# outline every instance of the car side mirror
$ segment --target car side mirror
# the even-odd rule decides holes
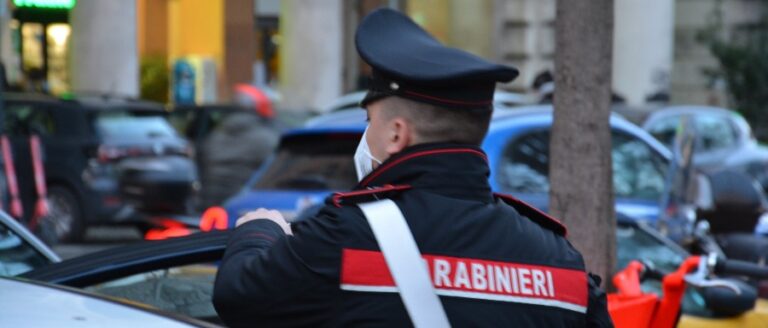
[[[704,299],[708,309],[712,311],[715,316],[726,317],[731,317],[740,315],[754,308],[757,300],[757,292],[755,288],[748,284],[740,280],[732,279],[723,279],[738,287],[738,291],[722,286],[714,286],[706,287],[701,290],[701,294]]]

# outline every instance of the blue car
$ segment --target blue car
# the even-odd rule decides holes
[[[306,209],[321,203],[332,192],[350,190],[357,182],[352,158],[366,125],[365,110],[349,110],[320,116],[306,123],[304,127],[284,133],[277,151],[252,177],[240,192],[224,203],[230,228],[234,226],[236,219],[248,212],[261,207],[279,210],[290,222]],[[545,211],[548,206],[549,133],[552,125],[552,107],[547,105],[495,110],[488,134],[481,146],[487,154],[491,170],[490,183],[494,191],[511,194]],[[610,121],[612,132],[613,177],[617,211],[652,224],[659,215],[659,203],[665,191],[666,174],[671,155],[668,149],[645,131],[617,115],[613,115]]]

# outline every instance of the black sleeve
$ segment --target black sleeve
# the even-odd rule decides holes
[[[286,236],[277,224],[268,220],[256,220],[245,223],[236,229],[228,242],[225,254],[218,270],[214,287],[213,303],[221,319],[230,326],[237,326],[241,324],[259,322],[266,313],[290,312],[293,301],[310,291],[315,290],[321,285],[327,286],[333,283],[338,284],[341,250],[339,242],[341,232],[338,218],[325,212],[308,220],[292,224],[294,236]],[[300,310],[308,311],[306,307]]]
[[[600,288],[601,278],[589,272],[588,276],[589,296],[587,312],[587,327],[614,327],[614,325],[608,311],[607,300],[606,294],[602,288]]]

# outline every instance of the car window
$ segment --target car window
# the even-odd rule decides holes
[[[648,145],[641,140],[621,132],[613,131],[612,144],[613,175],[614,191],[617,197],[649,199],[655,200],[660,198],[664,189],[666,166],[666,161]],[[548,173],[549,167],[549,130],[540,130],[525,135],[514,140],[507,146],[501,162],[499,174],[499,182],[503,191],[516,193],[547,193],[549,189]]]
[[[254,185],[253,189],[302,190],[348,190],[354,187],[357,182],[353,159],[350,155],[354,153],[360,138],[360,134],[354,133],[344,133],[330,134],[319,134],[296,136],[283,139],[275,155]]]
[[[695,125],[699,143],[699,151],[712,151],[726,148],[734,146],[736,143],[736,132],[734,128],[724,116],[705,115],[695,116]]]
[[[96,127],[98,134],[108,139],[125,140],[163,138],[169,138],[177,136],[176,132],[164,117],[159,114],[156,115],[136,112],[124,111],[111,111],[98,114],[96,120]]]
[[[637,226],[620,224],[617,228],[616,234],[617,240],[617,270],[623,269],[633,260],[643,260],[648,262],[661,272],[670,273],[676,270],[680,264],[688,255],[683,251],[674,249],[657,238],[646,230]],[[693,288],[686,288],[682,304],[683,312],[694,315],[705,316],[712,316],[701,294]],[[647,292],[662,294],[661,281],[649,279],[642,282],[642,289]]]
[[[133,275],[87,287],[84,289],[98,294],[125,299],[149,305],[162,310],[187,316],[211,322],[220,323],[212,303],[213,286],[218,266],[212,263],[179,266]]]
[[[4,109],[5,113],[5,122],[4,127],[10,136],[28,136],[33,133],[44,136],[54,135],[57,131],[55,121],[49,110],[45,109],[33,104],[8,103]]]
[[[612,157],[614,192],[617,197],[634,198],[654,200],[660,200],[664,190],[666,179],[665,173],[668,168],[666,161],[647,144],[641,140],[624,133],[613,131],[612,136]]]
[[[674,140],[681,118],[680,116],[669,116],[658,120],[651,125],[647,128],[648,132],[658,140],[668,147],[670,148],[674,145]]]
[[[37,251],[34,247],[21,237],[4,225],[0,224],[0,276],[15,276],[50,263],[50,261],[44,255]]]
[[[521,193],[548,193],[549,189],[548,173],[549,167],[549,131],[538,131],[526,135],[513,141],[507,148],[502,161],[501,170],[498,174],[502,177],[500,184],[503,190]]]

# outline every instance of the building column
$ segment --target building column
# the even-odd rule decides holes
[[[124,96],[138,97],[139,93],[138,84],[139,75],[136,31],[137,21],[136,11],[137,7],[135,0],[79,0],[70,14],[72,31],[71,42],[71,70],[72,88],[74,92],[83,91],[107,93]]]
[[[656,94],[665,94],[669,97],[670,79],[673,57],[674,27],[674,0],[624,0],[615,2],[615,18],[613,56],[613,83],[614,91],[626,98],[628,105],[641,105],[647,102],[646,99]]]
[[[256,56],[256,33],[254,25],[254,19],[255,13],[253,0],[225,0],[225,35],[224,39],[225,65],[224,70],[225,89],[221,98],[228,99],[235,85],[241,83],[251,84],[253,77],[254,63]]]
[[[286,109],[304,111],[321,108],[342,94],[344,51],[343,53],[344,21],[342,0],[313,1],[291,0],[283,0],[280,4],[280,75],[279,82],[283,105]]]
[[[553,69],[554,49],[554,35],[555,0],[495,0],[493,12],[494,34],[493,38],[494,44],[495,60],[519,68],[520,76],[508,87],[520,91],[527,90],[539,73]]]

